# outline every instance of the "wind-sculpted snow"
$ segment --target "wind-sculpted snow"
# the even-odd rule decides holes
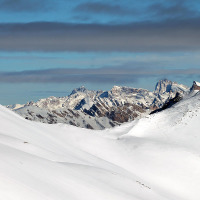
[[[106,146],[110,144],[116,145],[116,142],[113,143],[113,139],[108,139],[101,136],[98,132],[86,130],[67,125],[50,125],[33,122],[25,120],[12,112],[1,106],[0,109],[0,118],[1,122],[0,133],[0,197],[4,200],[13,200],[32,199],[43,200],[47,199],[56,200],[79,200],[77,199],[98,200],[106,199],[113,200],[122,200],[126,199],[134,200],[151,198],[155,200],[159,200],[164,199],[155,191],[144,185],[140,178],[120,167],[106,160],[95,155],[95,152],[88,152],[78,147],[79,142],[86,147],[92,142],[98,142]]]
[[[164,103],[175,96],[177,92],[184,94],[190,90],[186,86],[167,80],[162,80],[157,83],[154,93],[144,89],[133,88],[122,86],[115,86],[109,91],[97,91],[87,90],[84,86],[74,89],[70,95],[65,97],[51,97],[34,102],[30,102],[24,105],[15,104],[8,107],[13,110],[25,118],[34,121],[38,121],[51,124],[56,123],[65,123],[80,127],[92,129],[102,129],[109,128],[140,118],[154,110],[162,107]]]
[[[18,115],[2,106],[0,108],[0,119],[1,123],[0,130],[0,195],[3,200],[39,199],[58,200],[81,200],[85,199],[90,200],[100,200],[104,199],[115,200],[200,200],[200,131],[200,94],[197,92],[191,94],[168,109],[163,111],[112,129],[106,129],[102,131],[84,129],[64,124],[56,124],[52,125],[29,121],[24,119]]]

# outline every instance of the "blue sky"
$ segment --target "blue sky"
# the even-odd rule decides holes
[[[200,80],[200,11],[199,0],[147,0],[139,1],[135,0],[101,1],[95,0],[91,1],[83,0],[70,1],[64,0],[0,0],[0,104],[7,104],[22,103],[50,96],[67,96],[73,88],[84,85],[89,89],[99,89],[106,90],[111,89],[113,85],[124,85],[132,87],[142,87],[153,91],[156,81],[166,78],[191,86],[193,80]]]

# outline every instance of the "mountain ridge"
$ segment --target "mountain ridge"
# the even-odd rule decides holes
[[[107,91],[97,90],[99,91],[89,90],[82,86],[73,90],[70,95],[63,97],[56,97],[52,96],[35,102],[29,102],[23,105],[16,104],[8,107],[28,120],[38,121],[46,123],[66,123],[84,128],[97,129],[101,129],[110,128],[121,124],[125,122],[132,121],[137,118],[140,118],[154,110],[162,107],[166,102],[175,97],[176,93],[184,94],[189,92],[189,87],[165,79],[158,81],[153,92],[140,88],[133,88],[125,86],[114,86],[111,90]]]

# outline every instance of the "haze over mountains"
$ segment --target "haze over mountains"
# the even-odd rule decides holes
[[[65,123],[84,128],[95,129],[101,129],[110,128],[123,123],[128,122],[146,115],[155,110],[160,108],[171,99],[175,97],[177,92],[181,95],[187,94],[190,90],[188,87],[165,79],[166,80],[161,80],[157,83],[153,92],[143,89],[139,89],[127,87],[115,86],[109,91],[95,91],[87,90],[84,86],[73,90],[69,96],[63,97],[49,97],[45,99],[42,99],[36,102],[29,102],[23,105],[15,104],[8,107],[20,115],[29,120],[42,122],[51,124],[60,123]]]

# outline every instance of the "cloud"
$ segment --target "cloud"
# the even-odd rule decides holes
[[[51,5],[49,1],[48,3],[47,0],[0,0],[0,10],[3,11],[21,12],[29,12],[45,10],[49,8],[50,8]]]
[[[44,51],[48,52],[65,51],[85,52],[92,51],[96,51],[141,52],[179,51],[200,50],[200,42],[199,37],[200,33],[199,18],[188,20],[170,20],[159,22],[149,22],[126,24],[113,25],[91,24],[74,24],[47,22],[23,23],[0,24],[0,51]]]
[[[183,0],[175,0],[171,1],[171,0],[166,3],[156,3],[151,5],[147,8],[147,12],[152,13],[153,13],[154,16],[159,19],[167,18],[176,19],[185,19],[192,18],[200,16],[200,12],[195,8],[190,5],[185,4],[187,3],[187,2]]]
[[[166,1],[158,0],[154,0],[156,1],[151,1],[152,4],[148,4],[136,2],[137,1],[123,3],[117,0],[117,4],[114,4],[108,1],[106,3],[98,2],[93,2],[91,1],[82,3],[77,5],[73,10],[75,12],[79,13],[81,18],[81,14],[85,14],[88,16],[92,16],[90,15],[91,13],[94,18],[94,15],[103,14],[121,17],[124,16],[129,17],[129,19],[132,18],[132,20],[143,19],[150,19],[156,21],[162,20],[165,19],[186,19],[190,18],[199,17],[200,13],[197,7],[198,3],[194,0],[193,1],[179,0],[170,0]]]
[[[140,78],[161,77],[176,76],[180,77],[183,76],[187,76],[200,75],[200,69],[174,69],[176,70],[169,69],[147,68],[135,67],[133,68],[125,66],[117,66],[119,67],[112,68],[106,67],[94,69],[87,68],[85,69],[58,69],[38,70],[15,72],[0,72],[0,82],[3,83],[102,83],[110,83],[114,84],[131,83],[136,82]]]
[[[98,2],[88,2],[84,3],[77,5],[74,9],[75,12],[87,13],[96,14],[102,14],[115,15],[119,16],[120,15],[132,15],[136,13],[136,11],[132,9],[124,8],[122,6],[118,5],[114,4],[116,5],[106,3]]]

